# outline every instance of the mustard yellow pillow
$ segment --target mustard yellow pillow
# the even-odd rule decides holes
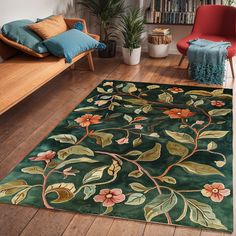
[[[57,35],[66,31],[67,31],[67,25],[62,15],[57,15],[59,16],[52,16],[42,21],[28,26],[28,27],[43,39],[48,39],[53,37]]]

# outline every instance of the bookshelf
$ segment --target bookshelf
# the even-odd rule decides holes
[[[195,13],[197,8],[202,5],[214,4],[215,5],[223,5],[225,1],[221,0],[153,0],[149,0],[150,4],[147,8],[146,7],[145,14],[146,24],[148,25],[153,24],[168,25],[191,25],[194,23]]]

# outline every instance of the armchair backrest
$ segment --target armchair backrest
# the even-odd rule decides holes
[[[198,8],[196,14],[195,20],[193,28],[193,33],[223,36],[235,36],[236,38],[236,7],[227,6],[219,5],[205,5]]]

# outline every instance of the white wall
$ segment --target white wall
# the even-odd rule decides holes
[[[37,18],[41,18],[46,17],[53,14],[60,14],[73,15],[74,13],[74,0],[0,0],[0,26],[10,21],[21,19],[30,19],[34,20]]]

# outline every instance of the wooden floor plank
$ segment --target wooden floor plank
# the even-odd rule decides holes
[[[96,217],[97,216],[86,215],[76,214],[73,218],[69,225],[68,226],[63,234],[63,236],[82,236],[86,235],[86,234],[93,223],[95,221]]]
[[[126,235],[133,236],[142,236],[144,231],[145,227],[146,224],[144,223],[132,221],[128,221],[120,219],[115,219],[107,235],[108,236],[128,236]]]
[[[176,227],[176,229],[174,235],[175,236],[200,236],[201,232],[201,230],[199,229],[195,229],[188,227]]]
[[[150,224],[146,224],[145,230],[143,235],[146,236],[173,236],[175,231],[175,227],[174,226],[170,226],[164,225],[156,224],[148,223]]]

